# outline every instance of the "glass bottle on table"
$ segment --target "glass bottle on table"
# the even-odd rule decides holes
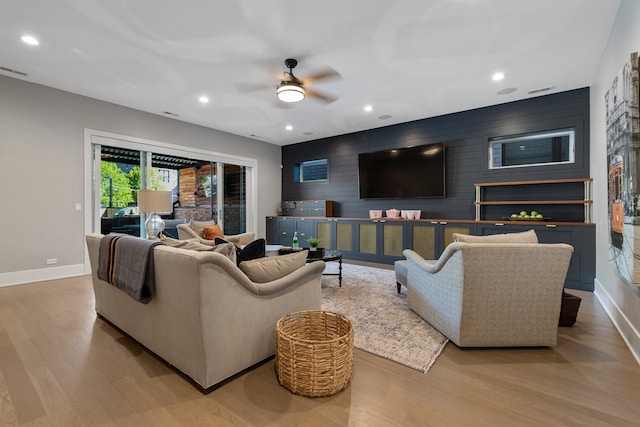
[[[292,244],[293,249],[295,249],[299,248],[299,243],[297,231],[295,231],[294,233],[293,242],[293,246]]]

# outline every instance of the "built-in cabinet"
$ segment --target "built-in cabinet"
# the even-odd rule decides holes
[[[292,245],[293,235],[297,230],[301,246],[307,246],[306,241],[310,236],[320,238],[320,247],[342,251],[344,259],[386,264],[391,264],[396,260],[403,259],[402,251],[407,248],[411,248],[426,259],[437,259],[442,253],[447,245],[453,242],[453,233],[484,235],[525,231],[529,229],[534,229],[541,243],[567,243],[575,247],[564,287],[592,291],[595,274],[595,226],[591,224],[559,224],[547,222],[524,223],[519,222],[404,220],[380,220],[349,218],[310,218],[269,216],[267,220],[267,243],[272,244]]]
[[[328,200],[299,200],[297,201],[281,201],[281,216],[313,217],[333,217],[333,202]]]
[[[267,217],[267,241],[271,244],[291,245],[294,232],[298,232],[300,244],[305,247],[307,238],[312,236],[320,239],[320,246],[341,251],[346,259],[388,264],[403,258],[402,251],[409,247],[426,259],[437,259],[448,245],[454,241],[454,233],[481,235],[516,232],[534,229],[541,243],[566,243],[572,245],[574,249],[565,284],[567,288],[592,291],[595,274],[595,226],[591,221],[591,178],[586,178],[569,179],[499,182],[476,184],[476,221],[452,220],[409,220],[319,217],[315,215]],[[509,213],[521,210],[536,210],[546,214],[542,220],[512,220]],[[295,210],[303,202],[283,202],[283,209],[287,206]]]
[[[306,240],[310,237],[319,238],[321,247],[341,251],[346,259],[351,259],[382,263],[389,263],[403,258],[402,251],[406,248],[412,248],[427,260],[437,258],[448,244],[453,242],[453,233],[473,234],[474,224],[463,222],[450,223],[446,221],[424,221],[352,219],[336,218],[296,218],[267,216],[267,243],[291,246],[294,234],[297,230],[301,246],[305,246]]]

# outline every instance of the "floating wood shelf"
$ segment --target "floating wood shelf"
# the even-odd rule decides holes
[[[592,178],[577,178],[575,179],[534,180],[526,181],[520,181],[498,182],[474,184],[476,192],[476,198],[475,202],[476,210],[476,221],[481,221],[486,219],[481,216],[481,206],[498,205],[502,205],[506,206],[513,205],[584,205],[584,223],[591,223],[591,207],[592,203],[591,196],[591,186]],[[545,185],[573,184],[576,183],[584,183],[583,199],[547,200],[514,200],[482,201],[482,189],[488,187],[511,186],[521,186],[534,185],[538,186]]]

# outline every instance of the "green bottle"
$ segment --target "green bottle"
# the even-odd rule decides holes
[[[296,249],[299,247],[299,244],[297,230],[295,233],[294,231],[293,244],[293,248]]]

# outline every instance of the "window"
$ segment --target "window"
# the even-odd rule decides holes
[[[327,159],[318,159],[320,160],[305,161],[295,166],[296,175],[295,180],[301,182],[305,182],[328,181],[328,163]]]
[[[249,205],[253,198],[251,191],[254,179],[252,162],[247,159],[225,157],[198,150],[194,151],[181,150],[180,146],[159,145],[125,140],[125,135],[118,138],[93,134],[85,139],[87,149],[86,157],[91,157],[92,169],[87,179],[91,180],[90,194],[85,194],[88,206],[92,206],[92,216],[86,230],[95,230],[104,234],[114,231],[139,236],[145,227],[140,227],[141,217],[137,207],[137,196],[139,188],[173,191],[173,208],[171,213],[162,213],[165,220],[193,220],[206,221],[212,219],[221,225],[225,233],[231,235],[246,232],[251,225],[255,229],[255,210]],[[177,238],[177,230],[165,228],[165,234]]]
[[[512,137],[498,137],[489,139],[489,169],[534,166],[552,164],[575,163],[575,131],[570,129],[523,135]]]

